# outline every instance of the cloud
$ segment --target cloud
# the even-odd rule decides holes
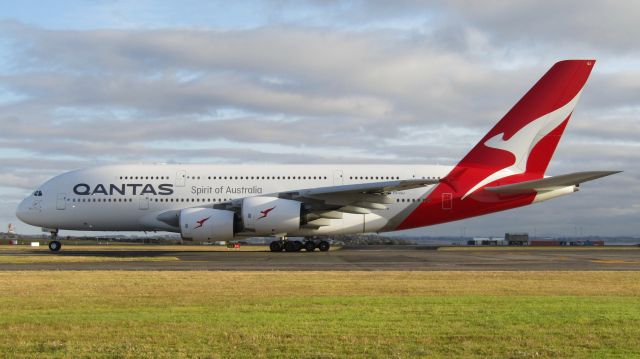
[[[640,13],[640,4],[617,3],[601,0],[585,2],[576,0],[564,1],[560,3],[546,4],[531,0],[514,2],[508,1],[493,1],[489,4],[483,3],[470,3],[463,1],[450,1],[442,2],[443,7],[463,18],[468,26],[480,28],[497,42],[516,44],[523,47],[532,46],[536,47],[568,47],[574,50],[587,50],[600,49],[623,54],[636,54],[640,49],[630,34],[634,31],[635,24]]]
[[[594,56],[599,62],[549,169],[554,174],[593,169],[625,169],[625,173],[587,186],[576,200],[562,200],[541,212],[539,206],[471,221],[469,225],[490,229],[506,219],[528,227],[521,214],[543,227],[547,209],[557,213],[547,227],[563,231],[563,222],[596,222],[604,216],[616,226],[602,225],[628,234],[640,229],[630,218],[638,213],[638,129],[640,83],[638,49],[629,33],[634,31],[637,7],[593,1],[588,7],[573,1],[552,5],[529,1],[481,3],[401,1],[397,2],[273,2],[260,3],[260,16],[249,26],[166,26],[74,29],[53,29],[11,20],[0,22],[3,60],[0,69],[0,166],[7,171],[0,179],[0,187],[26,193],[41,181],[64,170],[100,164],[125,162],[290,163],[428,163],[455,164],[555,61],[563,57]],[[425,230],[448,233],[459,224]]]

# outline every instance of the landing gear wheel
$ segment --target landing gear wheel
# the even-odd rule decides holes
[[[297,247],[294,242],[286,242],[284,248],[286,252],[293,252],[297,250]]]
[[[296,252],[301,251],[303,247],[303,243],[299,241],[294,241],[293,243],[295,247],[295,250]]]
[[[318,245],[319,250],[323,252],[324,252],[328,251],[330,247],[330,243],[326,241],[321,241]]]
[[[55,240],[49,242],[48,246],[51,251],[56,252],[60,250],[62,246],[61,242]]]
[[[314,242],[312,241],[306,241],[308,242],[304,243],[304,247],[307,252],[313,252],[315,250],[316,246]]]
[[[280,241],[274,241],[270,243],[269,247],[271,252],[281,252],[283,248],[282,243],[281,245]]]

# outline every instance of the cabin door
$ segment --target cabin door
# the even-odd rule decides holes
[[[57,196],[56,205],[56,209],[59,210],[65,210],[66,208],[66,197],[67,197],[66,193],[58,193]]]

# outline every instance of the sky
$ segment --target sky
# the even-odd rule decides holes
[[[22,223],[14,216],[17,203],[50,177],[72,169],[118,163],[354,163],[455,164],[556,61],[577,57],[598,60],[549,168],[550,175],[589,170],[624,170],[621,174],[583,184],[579,193],[528,207],[447,224],[403,232],[399,235],[441,235],[499,236],[510,230],[538,235],[640,235],[640,42],[640,2],[564,1],[555,4],[537,1],[246,1],[45,1],[2,2],[0,6],[0,225],[14,224],[18,233],[34,233],[40,230]]]

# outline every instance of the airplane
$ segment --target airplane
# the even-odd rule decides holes
[[[19,204],[16,215],[22,221],[51,232],[50,251],[59,251],[61,247],[56,235],[60,229],[86,231],[166,231],[179,233],[183,239],[197,242],[232,241],[248,237],[266,236],[275,238],[269,245],[271,251],[328,251],[331,244],[326,238],[339,234],[374,233],[402,230],[439,224],[529,205],[577,192],[581,183],[614,174],[621,171],[591,171],[549,176],[545,172],[596,60],[565,60],[555,64],[472,149],[457,165],[217,165],[193,164],[133,165],[109,165],[71,171],[54,177],[43,184]]]

